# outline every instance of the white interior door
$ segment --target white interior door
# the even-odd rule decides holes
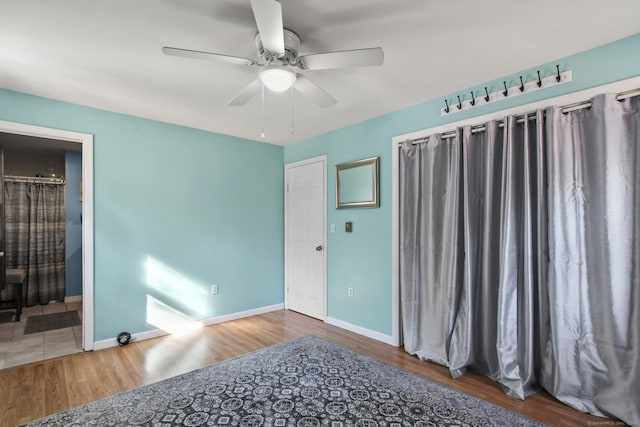
[[[286,211],[286,295],[285,304],[286,308],[323,320],[326,316],[326,231],[326,156],[286,165],[285,207]]]

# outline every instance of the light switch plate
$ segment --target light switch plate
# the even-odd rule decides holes
[[[345,222],[345,232],[351,233],[352,232],[353,228],[352,222]]]

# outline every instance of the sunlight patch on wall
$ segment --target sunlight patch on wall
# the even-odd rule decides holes
[[[208,316],[208,307],[207,303],[209,294],[204,286],[194,281],[183,274],[167,266],[151,256],[147,256],[145,261],[146,283],[149,287],[165,296],[170,298],[178,303],[182,306],[186,307],[203,317]]]
[[[202,328],[203,324],[199,321],[193,319],[150,295],[147,295],[146,311],[147,315],[146,321],[151,325],[175,335],[183,335]]]

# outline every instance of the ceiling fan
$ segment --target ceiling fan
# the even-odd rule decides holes
[[[216,53],[164,46],[162,50],[165,55],[215,60],[231,64],[257,67],[261,69],[259,76],[227,103],[231,106],[242,106],[262,90],[263,86],[275,92],[282,92],[292,87],[309,97],[320,107],[328,108],[338,101],[299,71],[382,65],[384,61],[384,53],[381,47],[302,55],[298,56],[301,40],[297,34],[283,26],[282,9],[280,2],[276,0],[250,0],[258,31],[254,40],[257,48],[258,60]]]

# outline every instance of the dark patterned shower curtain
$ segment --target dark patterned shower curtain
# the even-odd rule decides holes
[[[26,305],[46,304],[52,301],[64,301],[65,294],[65,185],[59,184],[28,182],[16,182],[6,181],[5,186],[5,219],[6,245],[5,249],[7,268],[25,268],[26,278],[23,287],[23,300]],[[13,292],[13,287],[9,287],[3,292]],[[3,299],[10,296],[3,295]]]

